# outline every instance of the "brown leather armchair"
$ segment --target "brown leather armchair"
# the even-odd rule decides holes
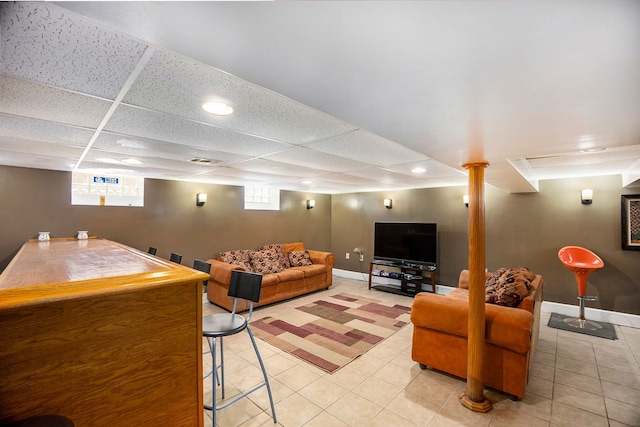
[[[485,334],[483,379],[485,386],[503,391],[517,398],[522,398],[527,384],[539,334],[540,311],[544,284],[540,275],[536,275],[531,284],[531,290],[528,296],[521,301],[517,307],[509,307],[485,303]],[[446,296],[429,293],[419,293],[414,300],[411,313],[411,320],[414,325],[412,348],[412,359],[420,364],[422,368],[430,367],[466,379],[468,344],[467,338],[468,318],[468,270],[463,270],[460,276],[459,287]]]

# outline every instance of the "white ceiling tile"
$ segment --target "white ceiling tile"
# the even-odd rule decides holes
[[[4,151],[13,151],[18,153],[42,156],[60,157],[72,160],[78,160],[84,149],[81,147],[77,147],[41,141],[28,140],[17,138],[10,138],[0,137],[0,148]]]
[[[190,119],[214,124],[221,127],[240,131],[261,137],[294,144],[299,144],[343,133],[355,129],[354,126],[321,112],[221,71],[190,59],[166,52],[158,51],[153,56],[125,97],[124,103],[156,110]],[[230,104],[235,110],[231,116],[214,116],[204,112],[201,107],[202,103],[210,100],[222,100]]]
[[[214,177],[214,176],[239,178],[254,182],[266,183],[285,180],[290,177],[286,175],[281,175],[266,173],[256,172],[252,170],[245,170],[232,167],[226,167],[222,166],[211,170],[203,174],[205,176]]]
[[[401,174],[393,172],[385,168],[375,167],[371,167],[367,168],[354,171],[349,171],[347,174],[362,178],[365,178],[388,184],[400,183],[404,182],[408,179],[411,179],[405,174]],[[420,180],[416,178],[416,183]]]
[[[281,190],[298,191],[309,193],[318,193],[317,187],[313,185],[303,184],[304,180],[297,179],[294,177],[284,177],[280,180],[271,181],[269,185],[273,187],[281,189]]]
[[[98,163],[101,168],[108,169],[129,169],[143,173],[153,170],[159,170],[174,171],[179,175],[188,174],[201,173],[211,170],[214,166],[207,164],[202,164],[179,160],[156,157],[147,157],[143,159],[142,164],[129,164],[122,162],[124,156],[115,156],[111,153],[91,149],[87,154],[82,164],[82,168],[93,167]]]
[[[321,175],[326,172],[324,171],[301,165],[287,164],[264,159],[253,159],[248,161],[238,163],[233,165],[234,168],[247,171],[251,171],[282,176],[291,176],[309,178]]]
[[[156,170],[151,169],[147,170],[142,170],[138,168],[134,168],[127,165],[119,165],[121,166],[95,161],[86,161],[88,162],[83,162],[82,167],[75,170],[84,172],[99,173],[110,174],[133,175],[148,178],[156,177]],[[165,170],[164,173],[171,173],[171,170]]]
[[[173,143],[104,132],[103,131],[92,146],[92,151],[97,151],[116,154],[121,158],[130,157],[134,157],[142,159],[148,158],[165,159],[170,159],[177,162],[189,162],[195,158],[212,160],[207,164],[211,167],[248,160],[249,157],[212,150],[204,149],[198,147]]]
[[[67,145],[85,147],[89,142],[94,133],[92,130],[59,124],[41,120],[9,115],[0,113],[0,128],[2,128],[2,134],[0,138],[18,138],[28,140],[47,142],[53,144]]]
[[[440,187],[463,186],[468,186],[468,178],[465,176],[443,177],[426,177],[425,178],[419,188],[435,188]],[[406,188],[416,188],[411,186]]]
[[[295,191],[306,192],[312,194],[316,193],[323,194],[334,194],[367,191],[372,191],[367,188],[363,189],[361,186],[352,184],[343,184],[334,182],[319,180],[314,180],[314,184],[311,186],[303,185],[296,181],[293,182],[286,180],[280,182],[276,181],[270,184],[277,188]]]
[[[367,180],[360,182],[356,179],[346,180],[343,182],[335,182],[332,177],[328,179],[319,181],[318,184],[314,185],[314,189],[318,186],[321,188],[332,188],[331,194],[334,194],[348,192],[370,192],[384,190],[401,190],[411,188],[420,188],[425,186],[414,183],[401,183],[397,182],[392,184],[382,182],[374,180]]]
[[[385,168],[375,167],[356,171],[351,171],[347,174],[374,180],[385,185],[389,188],[395,186],[399,188],[425,188],[435,186],[431,181],[430,175],[426,174],[409,175],[405,173],[397,173]],[[437,177],[437,182],[444,182],[448,185],[460,185],[467,182],[467,177],[461,174],[453,174],[443,177]]]
[[[39,2],[3,2],[0,12],[0,18],[2,59],[0,69],[2,73],[67,89],[114,100],[144,52],[146,46],[130,38],[103,29],[91,21],[81,19],[74,13]]]
[[[125,135],[151,139],[179,144],[212,151],[218,151],[253,157],[276,152],[291,146],[289,145],[232,131],[211,125],[187,120],[183,118],[129,106],[119,106],[105,127],[105,130]]]
[[[539,179],[563,176],[623,174],[625,182],[636,180],[638,153],[608,151],[592,157],[566,157],[586,148],[623,148],[640,142],[640,54],[640,2],[610,0],[606,2],[517,3],[501,2],[68,2],[1,2],[0,16],[0,164],[68,171],[77,161],[78,152],[67,148],[84,146],[107,114],[114,96],[133,84],[84,162],[107,155],[140,158],[144,164],[134,169],[139,176],[222,183],[265,182],[296,190],[333,193],[467,184],[467,175],[460,165],[476,155],[489,162],[484,179],[506,191],[536,191]],[[202,112],[200,103],[213,97],[230,102],[236,113],[228,117],[215,117]],[[188,157],[215,157],[221,164],[193,167],[184,160]],[[135,68],[148,45],[155,50],[145,67]],[[428,169],[423,175],[414,175],[409,169],[420,164]],[[488,29],[482,22],[496,23]]]
[[[361,160],[366,157],[367,163],[379,166],[384,166],[401,163],[413,162],[429,159],[424,155],[416,152],[394,142],[364,130],[360,129],[348,133],[339,135],[319,141],[310,142],[304,147],[312,148],[319,151],[354,160]]]
[[[0,145],[0,164],[9,166],[66,171],[71,171],[81,153],[76,151],[69,147],[62,151],[58,149],[54,150],[50,149],[52,147],[37,147],[37,149],[31,144],[25,149],[24,147],[19,149],[11,144],[6,144],[3,141]]]
[[[0,74],[0,112],[10,114],[76,126],[92,128],[97,128],[107,112],[111,103],[107,101],[52,87],[6,76]]]
[[[443,177],[460,178],[464,177],[466,179],[467,175],[466,171],[453,168],[447,165],[438,162],[434,160],[426,160],[422,161],[400,164],[396,164],[387,166],[384,168],[390,171],[410,176],[419,179],[422,177]],[[417,173],[413,171],[418,168],[423,169],[425,172]]]
[[[344,173],[339,173],[327,173],[315,178],[309,186],[313,188],[320,183],[332,183],[344,185],[359,186],[366,186],[377,185],[378,181],[367,178],[351,175]]]
[[[332,171],[336,172],[356,169],[360,169],[368,167],[367,163],[336,156],[307,148],[304,146],[296,146],[271,155],[263,156],[264,159],[295,165],[305,164],[312,168],[327,171]]]
[[[161,165],[156,165],[153,167],[145,167],[143,168],[130,165],[116,165],[95,161],[83,162],[83,167],[77,170],[105,173],[108,174],[115,174],[132,175],[147,178],[177,180],[190,180],[191,177],[198,176],[202,172],[196,171],[187,171],[175,168],[169,164],[164,167]]]
[[[218,174],[210,172],[208,173],[181,177],[182,180],[186,180],[192,182],[200,182],[224,185],[242,186],[253,185],[261,186],[262,185],[272,186],[272,181],[268,179],[253,180],[245,177],[229,175]],[[287,188],[275,186],[274,188],[286,189]]]

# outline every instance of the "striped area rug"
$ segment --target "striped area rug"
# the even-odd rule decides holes
[[[378,300],[342,293],[325,296],[311,303],[294,308],[289,319],[286,315],[278,318],[270,317],[255,320],[251,322],[252,331],[255,335],[277,347],[310,363],[328,372],[333,373],[399,330],[409,322],[410,307],[401,305],[384,305]]]

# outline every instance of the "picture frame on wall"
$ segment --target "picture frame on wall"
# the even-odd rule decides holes
[[[634,195],[621,195],[621,213],[622,235],[622,250],[640,250],[640,194]]]

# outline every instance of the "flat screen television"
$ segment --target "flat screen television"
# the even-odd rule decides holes
[[[388,261],[423,268],[437,266],[437,224],[433,223],[398,222],[374,222],[374,259]]]

